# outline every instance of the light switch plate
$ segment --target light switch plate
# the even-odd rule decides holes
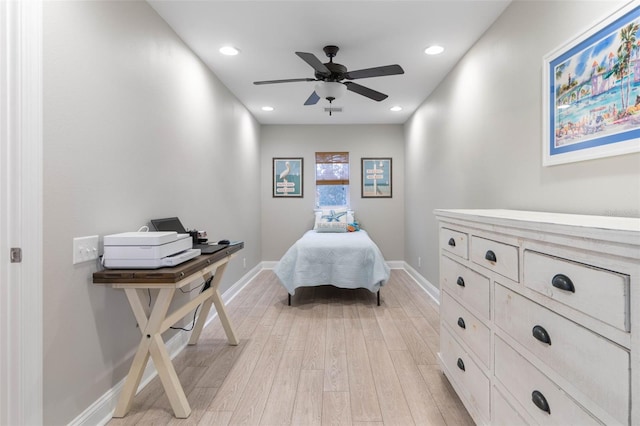
[[[98,234],[93,236],[73,238],[73,264],[77,264],[82,262],[89,261],[93,260],[98,258],[98,242],[99,238]]]

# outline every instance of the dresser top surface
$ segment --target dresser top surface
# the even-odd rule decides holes
[[[440,218],[452,218],[468,220],[477,220],[508,224],[515,226],[538,226],[543,225],[573,228],[587,228],[630,233],[637,233],[640,239],[640,218],[608,216],[599,216],[559,213],[539,212],[519,210],[485,209],[487,210],[465,209],[452,210],[444,209],[435,209],[434,214]]]

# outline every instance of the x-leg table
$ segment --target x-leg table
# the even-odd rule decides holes
[[[200,305],[201,309],[192,331],[188,344],[193,345],[197,343],[212,305],[215,307],[230,344],[237,345],[238,340],[235,334],[219,292],[219,286],[224,272],[229,261],[236,253],[231,253],[217,260],[213,254],[202,260],[202,267],[188,274],[183,272],[184,277],[175,282],[153,282],[154,273],[147,271],[140,273],[141,279],[134,279],[129,282],[105,282],[117,272],[106,271],[100,283],[109,284],[114,288],[124,289],[130,305],[139,326],[142,336],[116,407],[113,417],[124,417],[129,411],[150,356],[153,361],[176,418],[186,418],[191,414],[191,409],[170,358],[162,336],[165,331]],[[176,290],[202,279],[206,282],[210,280],[210,287],[203,291],[198,295],[170,313],[169,309]],[[158,289],[159,293],[151,309],[144,303],[148,289]],[[131,275],[135,278],[135,272],[127,271]],[[178,277],[182,273],[174,270]],[[96,283],[96,277],[97,273],[93,275]]]

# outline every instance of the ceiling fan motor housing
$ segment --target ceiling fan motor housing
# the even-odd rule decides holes
[[[324,64],[331,73],[328,75],[317,72],[315,74],[316,79],[324,81],[340,81],[344,79],[344,75],[347,71],[347,69],[344,65],[331,62],[329,62]]]

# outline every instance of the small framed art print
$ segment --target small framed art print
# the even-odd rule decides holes
[[[272,183],[273,197],[303,197],[303,158],[273,158],[273,179]]]
[[[392,198],[392,158],[361,158],[362,174],[361,194],[362,198]]]

